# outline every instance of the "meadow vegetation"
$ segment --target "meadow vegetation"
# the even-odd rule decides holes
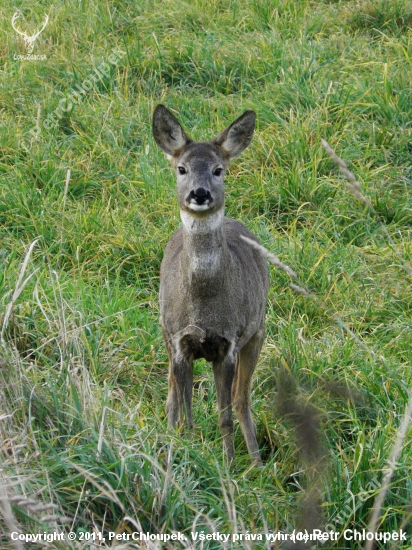
[[[162,533],[292,531],[297,525],[303,490],[317,465],[304,460],[290,420],[279,412],[279,370],[288,371],[300,403],[318,412],[327,464],[320,487],[323,524],[340,530],[365,527],[401,422],[411,389],[412,281],[384,230],[388,232],[406,263],[412,254],[412,31],[412,7],[408,0],[296,0],[215,0],[183,2],[175,0],[69,0],[63,3],[41,0],[34,4],[5,0],[1,9],[0,256],[0,447],[1,451],[0,534],[2,548],[14,547],[6,533],[15,525],[24,532],[143,531]],[[168,433],[165,412],[167,389],[167,357],[160,331],[157,297],[160,265],[166,241],[180,224],[173,175],[151,135],[151,113],[158,102],[170,107],[194,139],[211,139],[246,109],[257,111],[257,127],[251,146],[232,164],[226,179],[227,215],[244,221],[266,247],[298,274],[299,281],[317,300],[294,293],[287,274],[273,267],[267,315],[267,336],[254,380],[252,398],[264,469],[252,469],[239,427],[235,435],[237,469],[232,472],[226,464],[218,428],[215,390],[210,366],[202,360],[195,368],[193,437]],[[406,530],[412,514],[412,450],[409,431],[382,509],[379,531]],[[23,40],[11,28],[11,18],[18,7],[33,33],[46,12],[51,21],[35,43],[33,54],[46,55],[45,61],[14,59],[27,53]],[[321,145],[323,137],[348,164],[376,212],[347,192],[343,176]],[[322,548],[359,548],[342,538]],[[89,548],[90,543],[54,543],[56,548]],[[270,548],[266,543],[244,542],[235,548]],[[83,85],[97,67],[103,67],[86,92]],[[214,540],[199,548],[232,548]],[[393,543],[391,549],[410,549],[410,541]],[[362,342],[364,346],[342,329],[342,321]],[[107,61],[113,52],[122,52],[116,63]],[[79,95],[70,108],[67,99],[76,90]]]

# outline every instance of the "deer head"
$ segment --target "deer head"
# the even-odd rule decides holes
[[[16,26],[16,22],[18,18],[22,17],[22,12],[18,11],[13,15],[12,22],[12,26],[15,31],[22,36],[27,48],[28,54],[32,53],[34,46],[35,41],[38,37],[43,31],[47,25],[49,19],[47,13],[45,16],[43,25],[41,29],[36,33],[34,35],[30,36],[24,31],[19,30]]]

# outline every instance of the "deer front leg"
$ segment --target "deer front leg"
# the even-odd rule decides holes
[[[193,428],[192,405],[193,369],[193,360],[180,355],[175,354],[171,352],[168,383],[169,387],[166,409],[168,418],[169,427],[174,428],[183,426],[184,419],[186,418],[186,422],[191,430]]]
[[[252,376],[256,366],[264,338],[264,328],[257,332],[245,346],[240,350],[235,379],[233,385],[233,404],[253,463],[257,466],[262,466],[262,463],[256,437],[256,430],[251,413],[251,399],[250,397]]]
[[[226,453],[229,463],[233,462],[235,457],[233,432],[234,430],[231,399],[232,387],[235,374],[235,359],[230,353],[224,360],[213,362],[213,370],[216,388],[219,414],[219,426],[221,434],[223,438]]]

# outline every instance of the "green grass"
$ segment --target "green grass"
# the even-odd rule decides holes
[[[339,530],[365,527],[401,422],[411,384],[412,284],[381,227],[383,223],[406,262],[412,256],[412,127],[411,6],[405,1],[320,2],[279,0],[160,2],[70,0],[60,5],[43,0],[32,7],[6,0],[2,8],[0,175],[0,326],[4,326],[0,364],[0,424],[3,486],[0,503],[10,502],[11,515],[0,523],[5,534],[13,520],[23,532],[114,531],[184,532],[258,533],[296,528],[302,496],[314,466],[303,461],[292,425],[279,413],[277,373],[285,367],[297,384],[296,393],[321,414],[322,441],[329,460],[321,491],[323,522]],[[257,129],[251,145],[232,165],[227,178],[227,215],[243,220],[265,246],[299,274],[299,281],[362,340],[379,360],[346,335],[323,306],[291,291],[286,273],[272,269],[266,340],[254,380],[252,400],[264,465],[261,471],[251,469],[240,429],[236,431],[237,471],[229,472],[223,456],[210,366],[202,361],[195,367],[194,437],[169,435],[166,428],[167,358],[160,331],[157,299],[160,263],[167,240],[179,223],[173,177],[151,135],[151,115],[157,102],[173,108],[190,135],[199,140],[212,138],[246,109],[257,111]],[[411,452],[410,431],[383,506],[380,532],[405,529],[411,516]],[[354,172],[380,218],[346,191],[344,180],[320,144],[324,137]],[[32,34],[48,12],[51,21],[35,43],[33,54],[46,56],[46,60],[30,61],[13,58],[27,53],[22,39],[11,28],[11,18],[19,7]],[[43,122],[98,68],[107,67],[73,106],[46,129]],[[342,538],[322,548],[358,548]],[[29,245],[38,238],[20,281],[19,277]],[[265,543],[241,542],[232,548],[266,548]],[[113,50],[125,52],[115,65],[107,62]],[[57,548],[84,548],[78,543],[56,543]],[[406,549],[411,547],[411,531],[407,543],[393,543],[393,548]],[[208,542],[205,549],[225,548],[220,542]],[[4,533],[1,547],[13,547]],[[29,499],[47,508],[36,509]]]

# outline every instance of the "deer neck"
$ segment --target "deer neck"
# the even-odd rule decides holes
[[[188,274],[189,283],[208,285],[212,282],[219,283],[223,278],[225,271],[225,258],[228,252],[224,228],[224,210],[222,209],[208,216],[202,217],[196,217],[184,211],[180,212],[183,225],[183,254],[182,258],[185,264],[185,269]]]

